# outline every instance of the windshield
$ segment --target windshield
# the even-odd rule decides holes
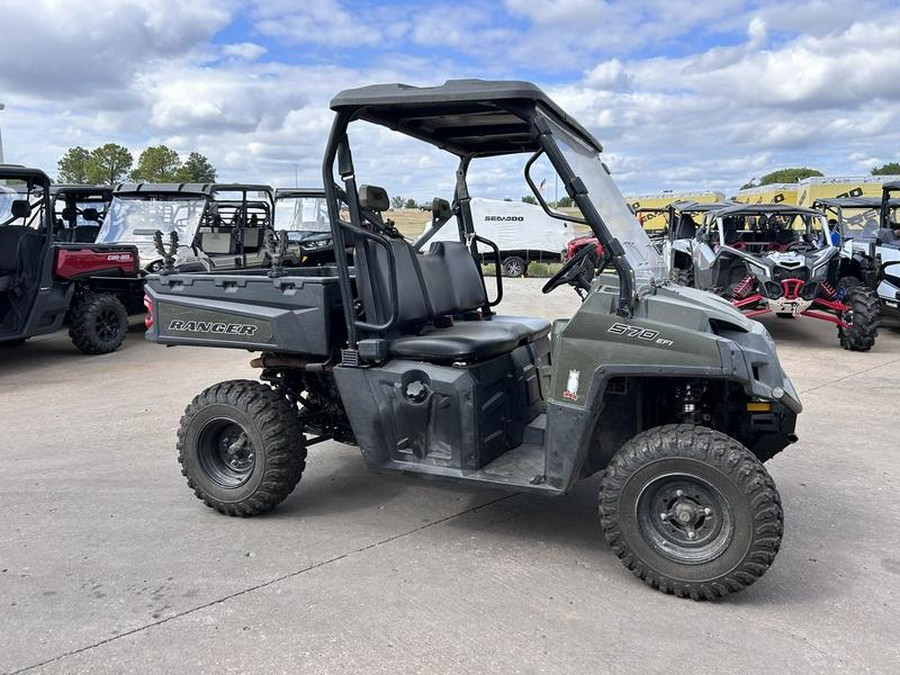
[[[113,198],[96,240],[99,243],[125,242],[130,243],[152,243],[155,231],[159,230],[165,235],[173,231],[177,231],[179,242],[183,245],[190,245],[193,241],[205,210],[206,202],[204,198],[155,199],[118,197]]]
[[[801,243],[814,245],[818,248],[832,247],[833,242],[828,224],[824,215],[815,216],[801,213],[773,213],[761,212],[722,216],[711,215],[716,219],[717,227],[711,234],[710,244],[714,246],[722,244],[738,249],[758,253],[793,251],[792,246]]]
[[[0,186],[0,224],[4,224],[11,220],[12,220],[11,207],[13,201],[22,198],[20,194],[7,188],[4,186]]]
[[[839,208],[828,208],[829,223],[832,230],[839,230],[842,237],[847,238],[861,238],[874,237],[879,226],[878,222],[879,216],[879,207],[861,206],[843,206]]]
[[[327,203],[324,197],[281,197],[276,200],[275,209],[275,230],[282,231],[308,233],[331,233],[330,225],[328,216]]]
[[[40,189],[34,189],[29,192],[24,184],[19,186],[21,191],[11,186],[0,184],[0,227],[9,226],[22,226],[40,229],[43,215],[43,196]],[[17,201],[29,203],[25,215],[13,215],[13,203]]]
[[[574,136],[550,118],[546,118],[551,125],[553,138],[573,172],[581,179],[588,191],[589,197],[612,236],[620,242],[625,251],[625,256],[634,272],[637,286],[649,285],[651,281],[662,283],[667,277],[662,257],[628,206],[625,199],[612,179],[598,152]]]

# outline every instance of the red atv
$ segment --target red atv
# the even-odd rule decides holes
[[[10,165],[0,165],[0,347],[19,345],[32,336],[54,332],[66,324],[73,344],[87,354],[102,354],[116,350],[124,339],[128,325],[128,313],[140,311],[142,303],[142,281],[139,275],[137,250],[134,246],[60,242],[55,237],[49,178],[41,170]]]

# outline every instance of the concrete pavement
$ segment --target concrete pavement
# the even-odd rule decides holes
[[[842,351],[830,324],[765,319],[806,408],[799,425],[800,442],[767,464],[784,499],[786,526],[783,548],[767,576],[741,594],[712,604],[685,601],[650,590],[620,565],[602,539],[595,511],[597,478],[582,482],[572,494],[556,499],[368,473],[357,450],[330,442],[311,447],[307,470],[297,490],[270,515],[245,520],[224,517],[203,506],[186,487],[175,460],[174,435],[180,414],[195,393],[219,380],[253,376],[247,353],[225,350],[159,347],[145,342],[138,326],[118,353],[100,357],[81,356],[61,332],[0,353],[0,440],[5,460],[0,489],[0,672],[432,672],[702,672],[749,672],[773,669],[801,672],[897,672],[900,668],[900,449],[896,420],[900,391],[900,331],[884,328],[874,351],[860,355]],[[556,316],[572,313],[579,300],[568,288],[540,297],[541,279],[508,282],[504,312]]]

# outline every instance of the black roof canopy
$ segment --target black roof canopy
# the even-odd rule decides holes
[[[300,198],[325,198],[325,191],[321,188],[277,188],[275,191],[275,199]]]
[[[121,183],[114,188],[114,194],[124,196],[182,195],[189,196],[210,196],[215,186],[208,183]]]
[[[884,182],[882,187],[884,191],[891,192],[900,191],[900,180],[896,180],[892,181]]]
[[[678,200],[673,202],[667,207],[679,212],[699,212],[703,213],[717,210],[737,204],[732,201],[700,202],[692,200]]]
[[[50,179],[42,170],[21,165],[9,164],[0,164],[0,180],[12,180],[16,179],[30,182],[34,184],[45,185],[50,185]]]
[[[768,203],[758,204],[751,204],[739,203],[734,205],[715,210],[714,215],[719,218],[742,216],[773,215],[796,216],[806,216],[823,217],[822,212],[816,210],[790,205]]]
[[[881,206],[882,200],[880,197],[837,197],[833,198],[823,198],[817,199],[813,202],[813,206],[820,204],[827,207],[840,208],[877,208]]]
[[[563,111],[536,85],[522,81],[488,81],[476,79],[447,80],[442,86],[418,87],[397,83],[373,85],[339,92],[331,101],[332,110],[393,129],[427,142],[460,156],[477,155],[497,155],[537,151],[540,146],[525,113],[537,104],[568,124],[576,134],[599,151],[601,146],[592,135]]]
[[[85,198],[96,197],[108,201],[112,197],[113,188],[109,186],[101,185],[71,184],[55,184],[51,186],[51,194],[57,196],[62,195],[64,196],[68,195]]]

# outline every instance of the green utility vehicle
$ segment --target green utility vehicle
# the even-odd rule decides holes
[[[568,493],[579,479],[601,472],[598,513],[605,536],[624,565],[657,589],[697,599],[721,597],[750,585],[768,569],[779,549],[783,527],[780,497],[763,463],[795,440],[794,427],[801,405],[766,330],[714,295],[670,283],[661,257],[625,203],[601,158],[601,144],[534,85],[524,82],[463,80],[425,89],[392,83],[341,92],[331,102],[336,114],[324,157],[324,182],[336,259],[330,266],[223,274],[166,272],[147,280],[149,339],[161,344],[220,346],[255,351],[261,381],[236,380],[215,384],[194,398],[181,421],[176,448],[188,484],[207,505],[228,515],[249,516],[267,511],[287,497],[301,478],[309,445],[328,439],[358,446],[371,469],[474,483],[554,496]],[[536,199],[550,215],[572,221],[573,215],[554,213],[544,201],[531,170],[536,161],[548,161],[602,247],[586,246],[545,283],[544,294],[571,283],[584,299],[573,317],[554,321],[495,313],[503,295],[503,279],[483,277],[478,250],[495,246],[474,231],[467,175],[471,164],[497,156],[519,156]],[[382,219],[390,198],[380,186],[359,185],[347,129],[363,135],[374,124],[389,128],[457,156],[453,201],[434,200],[432,230],[455,227],[459,241],[434,241],[426,234],[413,247]]]

